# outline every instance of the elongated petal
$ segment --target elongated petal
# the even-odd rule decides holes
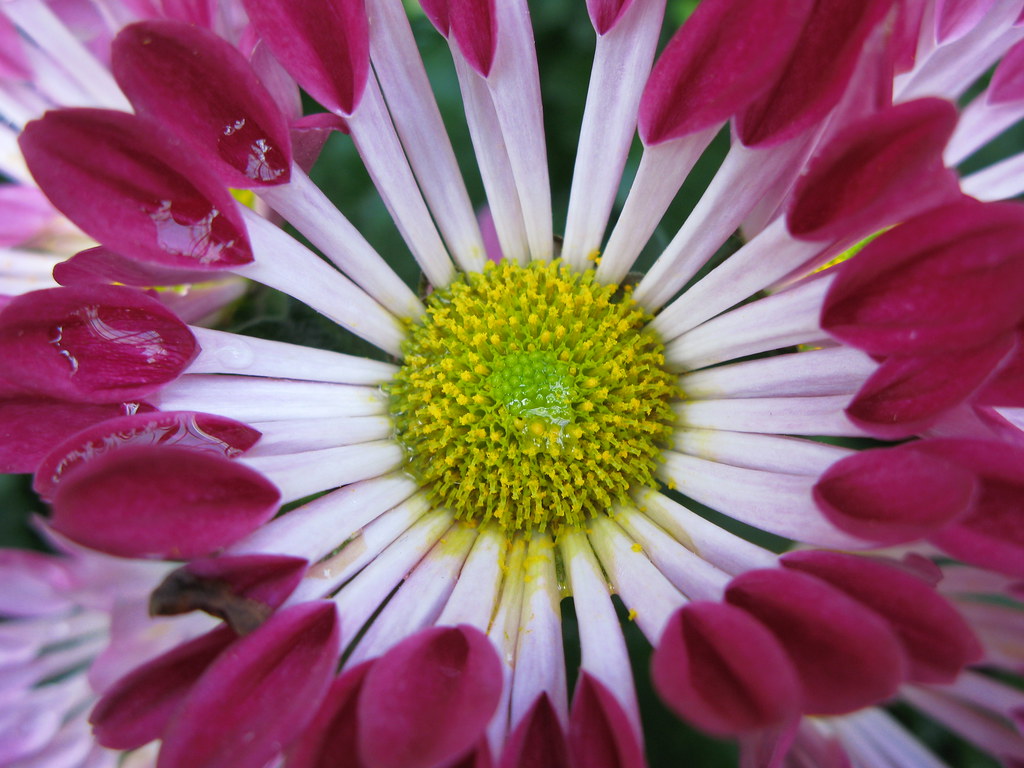
[[[994,4],[995,0],[937,0],[935,4],[935,34],[937,42],[941,44],[952,38],[958,38],[965,34],[984,17]]]
[[[171,21],[149,21],[128,25],[113,42],[111,66],[116,79],[138,114],[170,128],[192,153],[217,171],[226,185],[241,188],[285,183],[289,180],[291,161],[289,130],[284,116],[241,53],[221,37],[199,27]]]
[[[1024,210],[1017,204],[999,203],[980,204],[966,198],[960,202],[922,214],[878,237],[844,265],[826,295],[821,325],[839,340],[873,354],[947,353],[956,349],[977,347],[1018,325],[1024,309]],[[978,311],[978,297],[984,297],[985,311]]]
[[[94,239],[118,253],[172,267],[213,271],[250,263],[253,259],[245,228],[234,200],[213,172],[175,146],[138,116],[113,111],[90,109],[69,109],[50,112],[27,125],[18,141],[35,180],[57,208]]]
[[[141,262],[114,252],[101,245],[78,253],[67,260],[55,265],[53,273],[55,280],[62,286],[121,284],[142,287],[179,285],[204,282],[210,279],[210,272],[170,268],[149,262]]]
[[[364,0],[304,0],[300,3],[283,0],[243,0],[252,23],[278,59],[302,87],[328,109],[348,115],[355,111],[363,95],[369,73],[369,30]]]
[[[23,43],[17,30],[5,14],[0,14],[0,78],[9,79],[31,80],[32,70]]]
[[[989,104],[1010,103],[1024,101],[1024,41],[1012,47],[1000,61],[992,77],[986,97]]]
[[[506,743],[499,764],[499,768],[569,768],[570,764],[566,738],[557,714],[547,693],[539,696],[510,735]]]
[[[157,768],[251,768],[265,765],[309,724],[330,684],[339,652],[339,627],[336,607],[330,602],[319,601],[300,604],[276,614],[256,632],[238,641],[229,652],[219,657],[204,673],[166,730]]]
[[[792,48],[792,54],[781,75],[763,95],[737,117],[736,128],[741,141],[747,146],[775,145],[795,137],[824,118],[839,101],[847,88],[865,41],[891,8],[894,0],[866,0],[852,4],[846,0],[817,0],[798,43]]]
[[[583,670],[578,679],[571,708],[568,739],[569,750],[575,765],[597,768],[641,768],[645,765],[642,748],[633,725],[615,696],[595,677]]]
[[[286,764],[287,768],[336,768],[340,754],[345,756],[346,766],[353,768],[365,768],[366,764],[361,757],[358,750],[357,703],[366,675],[374,661],[369,661],[354,667],[335,679],[310,725],[289,751]]]
[[[13,397],[0,399],[0,473],[20,473],[35,472],[40,463],[54,448],[71,434],[108,419],[125,415],[125,406],[119,403],[100,404],[78,403],[35,397]]]
[[[447,37],[450,30],[449,13],[449,0],[421,0],[420,4],[425,14],[431,22],[443,36]]]
[[[773,83],[788,60],[812,6],[811,0],[766,0],[752,4],[741,0],[704,0],[672,39],[657,61],[644,90],[639,113],[639,132],[645,144],[653,145],[715,126],[743,109]],[[619,4],[602,2],[601,7]],[[770,26],[773,34],[764,34]]]
[[[942,154],[956,124],[957,113],[953,103],[940,99],[921,99],[896,106],[870,116],[839,133],[815,158],[797,184],[787,215],[787,228],[797,238],[827,241],[849,236],[860,237],[960,197],[957,176],[943,165]]]
[[[743,610],[727,604],[700,602],[686,605],[672,616],[656,649],[652,662],[652,675],[659,694],[678,715],[704,729],[717,734],[734,734],[785,723],[799,715],[802,695],[795,667],[778,641],[767,628]]]
[[[587,9],[595,29],[599,35],[603,35],[613,28],[633,3],[635,0],[586,0]]]
[[[36,188],[26,185],[6,184],[0,186],[0,247],[21,244],[40,234],[48,224],[56,218],[57,214],[46,198]],[[0,16],[0,28],[5,19]]]
[[[977,492],[978,483],[973,473],[951,462],[922,453],[911,444],[893,448],[880,448],[859,452],[840,460],[828,468],[813,489],[815,501],[828,519],[841,529],[866,540],[886,545],[925,537],[967,511]]]
[[[39,467],[33,488],[45,499],[52,499],[59,484],[77,469],[88,466],[91,462],[107,453],[133,446],[177,446],[230,458],[239,456],[254,444],[260,435],[258,431],[242,423],[220,416],[190,412],[148,412],[113,418],[79,432],[72,437],[56,445]]]
[[[145,446],[127,448],[95,458],[59,485],[53,500],[53,529],[84,545],[118,556],[184,559],[203,555],[234,542],[271,518],[277,508],[279,492],[266,478],[241,463],[186,448]]]
[[[932,683],[951,683],[965,666],[980,660],[982,653],[981,647],[963,617],[927,582],[901,568],[870,558],[836,552],[802,551],[784,555],[781,562],[788,568],[811,574],[831,584],[870,608],[888,621],[902,643],[909,662],[908,679],[913,682]]]
[[[238,638],[229,628],[222,627],[173,649],[134,670],[114,684],[95,707],[90,716],[96,739],[102,745],[112,749],[134,749],[160,737],[171,717],[189,693],[192,686],[217,656]]]
[[[498,39],[497,15],[495,9],[495,0],[449,0],[448,16],[451,32],[468,63],[484,77],[488,76],[493,63]]]
[[[177,615],[198,609],[222,619],[240,636],[254,632],[294,590],[307,570],[308,563],[305,559],[282,555],[252,554],[195,560],[168,575],[150,596],[149,611],[151,615]]]
[[[920,432],[934,424],[943,413],[967,400],[1011,353],[1014,341],[1009,337],[1004,337],[978,349],[945,355],[888,358],[858,392],[845,412],[855,424],[878,437],[892,439],[906,437]]]
[[[401,642],[377,660],[367,677],[359,704],[360,753],[371,768],[426,768],[457,758],[478,742],[498,703],[502,688],[501,665],[494,647],[480,631],[466,625],[455,627],[437,627],[425,630]]]
[[[726,591],[727,602],[746,611],[768,628],[781,643],[797,672],[803,691],[803,710],[810,714],[841,714],[885,700],[893,694],[904,680],[907,664],[902,646],[887,622],[877,614],[819,579],[788,569],[750,571],[735,578]]]
[[[155,300],[136,290],[115,286],[86,286],[71,288],[57,288],[16,296],[0,313],[0,355],[5,361],[0,376],[23,392],[82,402],[107,403],[142,398],[178,376],[198,352],[198,345],[185,324]]]

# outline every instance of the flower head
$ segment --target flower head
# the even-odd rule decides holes
[[[1017,3],[1002,2],[967,16],[890,0],[704,0],[655,61],[663,2],[587,2],[598,41],[563,238],[555,238],[536,54],[526,2],[423,2],[426,16],[448,42],[501,259],[492,263],[402,6],[385,0],[244,0],[251,29],[238,39],[208,18],[131,23],[112,40],[111,70],[121,90],[95,106],[53,111],[26,126],[19,140],[30,170],[53,204],[108,250],[151,275],[241,274],[299,299],[379,351],[366,357],[188,326],[128,287],[83,285],[26,295],[0,311],[0,347],[18,366],[3,384],[18,396],[62,398],[136,412],[60,434],[36,466],[36,489],[53,504],[56,531],[112,555],[188,561],[153,595],[158,614],[205,609],[225,624],[141,666],[109,689],[91,716],[100,743],[124,751],[161,739],[160,766],[326,766],[345,753],[374,768],[430,768],[468,762],[642,765],[640,714],[612,592],[656,649],[652,673],[661,696],[680,716],[715,734],[742,735],[784,752],[796,734],[851,733],[868,714],[843,717],[925,686],[949,685],[984,652],[968,622],[914,558],[940,551],[1019,577],[1021,476],[1017,422],[1023,213],[1017,204],[970,201],[943,156],[962,125],[952,99],[1020,38]],[[306,175],[310,124],[348,133],[429,290],[414,292]],[[733,127],[731,147],[700,201],[644,274],[630,273],[689,172],[724,125]],[[583,658],[571,698],[562,648],[561,596],[572,593]],[[702,506],[800,546],[784,556],[695,512]],[[321,251],[323,259],[230,193],[250,189]],[[615,226],[608,225],[635,131],[643,147]],[[299,85],[333,114],[311,120],[294,112]],[[914,440],[862,451],[821,437]],[[723,260],[715,256],[737,230],[746,242]],[[948,61],[960,49],[995,56]],[[957,365],[967,374],[935,387]]]

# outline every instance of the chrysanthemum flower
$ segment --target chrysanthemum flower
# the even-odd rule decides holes
[[[555,240],[536,56],[525,2],[423,2],[425,14],[449,42],[501,260],[491,263],[402,6],[386,0],[245,1],[255,37],[251,58],[203,27],[155,20],[127,26],[113,42],[112,71],[135,113],[93,108],[54,111],[26,126],[20,140],[30,170],[51,201],[120,262],[151,276],[234,272],[291,294],[381,351],[372,359],[185,326],[157,303],[125,287],[89,285],[95,254],[79,259],[76,286],[17,297],[0,313],[6,391],[137,411],[58,440],[36,469],[36,489],[53,504],[56,531],[107,554],[189,561],[156,592],[157,613],[203,608],[226,624],[138,668],[109,690],[91,717],[100,743],[124,751],[161,739],[159,766],[328,766],[345,756],[373,768],[472,765],[642,765],[640,714],[612,592],[655,647],[654,684],[676,713],[714,734],[795,733],[802,716],[845,716],[916,686],[950,685],[983,651],[967,622],[920,568],[854,551],[924,541],[967,561],[1019,577],[1021,469],[1017,424],[1024,214],[1016,204],[971,201],[942,160],[959,121],[953,98],[1020,38],[1020,4],[817,0],[705,0],[653,63],[665,5],[657,2],[587,2],[598,43],[563,240]],[[293,144],[295,82],[330,111],[350,136],[430,290],[414,293],[304,173]],[[735,134],[728,154],[694,211],[641,277],[630,272],[695,162],[727,123]],[[803,546],[784,557],[695,513],[693,502]],[[583,659],[570,700],[562,646],[561,597],[573,595]],[[231,196],[249,188],[323,252],[324,260]],[[643,143],[639,165],[614,227],[608,224],[635,130]],[[861,452],[814,437],[926,438]],[[748,242],[723,261],[713,257],[738,229]],[[970,374],[944,388],[934,385],[960,366]]]

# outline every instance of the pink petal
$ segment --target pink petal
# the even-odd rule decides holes
[[[919,433],[931,426],[947,411],[967,400],[990,376],[1011,351],[1014,340],[1007,336],[981,348],[940,356],[891,357],[865,382],[845,412],[856,425],[881,438],[896,439]]]
[[[652,662],[652,676],[658,693],[680,717],[714,734],[735,734],[789,722],[800,714],[801,690],[794,666],[773,634],[749,614],[731,605],[707,602],[687,604],[672,616],[655,650]]]
[[[990,379],[975,399],[976,402],[991,406],[1024,408],[1024,331],[1019,330],[1017,334],[1017,345],[1011,356],[1003,361],[994,378]]]
[[[335,605],[327,600],[298,604],[275,615],[256,632],[241,639],[207,668],[167,728],[157,763],[158,768],[252,768],[265,765],[309,724],[328,689],[339,654],[339,624]]]
[[[1013,46],[1004,56],[997,66],[992,76],[987,94],[987,101],[991,104],[1011,103],[1020,101],[1024,101],[1024,40]]]
[[[62,286],[121,284],[140,287],[161,286],[174,286],[208,281],[211,276],[208,271],[176,269],[149,262],[141,262],[114,252],[101,245],[78,253],[67,260],[54,266],[53,277]]]
[[[246,264],[253,261],[246,230],[235,201],[211,169],[167,139],[149,123],[134,115],[98,109],[70,109],[47,112],[42,118],[29,123],[18,140],[31,173],[55,206],[90,236],[116,252],[166,266],[188,269],[215,270]]]
[[[221,627],[173,649],[139,667],[115,683],[105,694],[93,709],[90,717],[95,737],[100,744],[112,749],[134,749],[160,737],[170,719],[202,674],[220,653],[238,638],[228,627]]]
[[[935,15],[935,22],[936,40],[940,44],[951,38],[961,37],[977,24],[993,6],[995,0],[936,0]]]
[[[224,183],[233,187],[259,187],[285,183],[290,179],[291,149],[287,121],[242,54],[214,33],[192,25],[170,21],[146,21],[126,26],[112,43],[112,69],[118,83],[139,115],[171,128],[179,140],[200,160],[216,170]]]
[[[71,434],[105,420],[124,415],[126,407],[121,403],[99,404],[74,403],[46,398],[24,397],[0,398],[0,473],[22,473],[35,472],[39,464],[54,448]]]
[[[841,714],[880,702],[893,695],[905,678],[906,661],[902,646],[887,621],[863,605],[818,579],[788,569],[749,571],[733,579],[726,591],[727,602],[746,611],[768,628],[782,644],[795,668],[803,689],[803,711],[809,714]]]
[[[987,480],[973,512],[956,524],[949,526],[932,538],[932,542],[952,556],[965,562],[1019,578],[1024,578],[1024,494],[1023,484],[992,480]]]
[[[915,64],[918,45],[924,14],[931,0],[906,0],[898,6],[898,18],[894,28],[892,40],[892,49],[894,54],[895,72],[900,73],[911,71]]]
[[[272,517],[279,503],[279,491],[262,475],[235,461],[180,447],[131,446],[96,458],[59,484],[53,503],[53,528],[77,543],[119,556],[187,559],[206,554],[235,542]]]
[[[494,5],[495,0],[449,0],[448,16],[451,32],[470,66],[484,77],[488,77],[493,62],[498,40],[497,16]]]
[[[900,568],[875,559],[835,552],[802,551],[785,554],[780,561],[786,567],[810,574],[827,582],[865,605],[888,621],[902,643],[909,662],[908,681],[921,683],[951,683],[966,665],[980,661],[982,649],[965,620],[929,583]]]
[[[894,448],[878,448],[852,454],[829,467],[813,488],[815,502],[829,520],[839,528],[865,540],[888,545],[925,537],[966,512],[975,496],[978,484],[973,473],[948,461],[915,450],[912,443]]]
[[[30,81],[34,75],[25,51],[21,36],[5,14],[0,14],[0,79],[4,79]]]
[[[15,184],[0,185],[0,247],[22,244],[39,235],[58,215],[45,196],[32,186]],[[0,28],[5,17],[0,16]]]
[[[260,436],[258,431],[240,422],[221,416],[191,412],[147,412],[111,419],[82,430],[70,438],[55,446],[38,469],[33,488],[46,500],[54,498],[58,485],[78,469],[88,466],[103,455],[129,447],[150,446],[176,446],[230,458],[237,457],[253,446]]]
[[[467,625],[455,627],[435,627],[424,630],[398,644],[377,660],[368,674],[359,704],[360,753],[371,768],[427,768],[457,758],[478,742],[500,699],[503,682],[500,662],[492,644],[480,631]]]
[[[213,27],[216,11],[216,0],[160,0],[164,14],[167,18],[174,19],[203,27],[208,29]]]
[[[560,722],[548,696],[545,692],[534,703],[509,737],[505,744],[499,764],[500,768],[568,768],[571,764],[565,735]]]
[[[644,768],[645,762],[640,737],[615,696],[596,678],[584,670],[578,679],[574,693],[570,717],[568,740],[570,754],[575,765],[593,768]]]
[[[247,635],[258,629],[294,590],[306,572],[309,563],[305,559],[282,555],[255,554],[195,560],[169,574],[151,595],[149,605],[150,615],[178,615],[198,609],[222,619],[239,635]]]
[[[817,0],[810,16],[784,70],[773,86],[737,116],[736,129],[742,143],[747,146],[765,146],[778,144],[795,137],[822,120],[837,104],[846,90],[867,38],[888,13],[894,0],[865,0],[858,2],[843,0]]]
[[[957,176],[943,165],[942,152],[956,125],[958,112],[953,104],[941,99],[919,99],[880,111],[839,132],[815,158],[797,184],[787,214],[787,227],[796,238],[829,241],[866,235],[958,198],[960,194]]]
[[[0,313],[0,355],[6,363],[0,374],[21,391],[81,402],[107,403],[143,398],[177,377],[198,353],[198,346],[188,327],[157,301],[133,289],[117,286],[85,286],[70,288],[54,288],[17,296]]]
[[[357,712],[357,702],[367,673],[374,662],[368,661],[354,667],[335,679],[312,721],[300,738],[295,741],[288,753],[287,768],[336,768],[339,755],[345,755],[347,768],[367,768],[358,751]]]
[[[586,0],[587,8],[592,22],[598,34],[603,35],[613,28],[633,3],[633,0]]]
[[[363,0],[304,0],[300,3],[289,0],[244,0],[244,5],[255,28],[287,70],[304,89],[329,110],[349,115],[355,111],[365,88],[369,71],[369,26]]]
[[[450,29],[449,14],[449,0],[421,0],[420,4],[425,14],[438,31],[444,36],[448,37]]]
[[[651,145],[678,138],[719,124],[744,108],[774,82],[788,59],[810,12],[812,0],[764,0],[755,4],[738,0],[704,0],[674,36],[657,61],[645,87],[639,110],[639,133],[645,144]],[[764,34],[766,28],[772,28],[772,34]]]
[[[338,131],[348,134],[348,127],[343,119],[330,113],[318,113],[306,116],[290,123],[291,139],[295,163],[307,173],[311,170],[327,140],[333,132]]]
[[[924,213],[876,238],[852,259],[843,264],[826,297],[822,317],[822,327],[839,340],[875,355],[947,354],[954,350],[978,347],[1017,326],[1024,314],[1024,209],[1014,203],[981,203],[965,198],[960,202]],[[978,311],[979,296],[984,298],[985,312]]]

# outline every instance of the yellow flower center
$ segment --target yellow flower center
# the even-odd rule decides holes
[[[589,518],[608,512],[615,501],[627,502],[629,489],[652,483],[656,461],[671,435],[673,416],[670,401],[678,394],[674,377],[664,370],[663,344],[646,326],[651,318],[627,295],[595,282],[592,270],[579,275],[557,262],[521,266],[507,261],[461,277],[454,285],[430,295],[424,323],[413,328],[403,348],[405,363],[388,388],[397,437],[409,454],[408,470],[428,489],[437,505],[450,509],[458,518],[475,523],[496,522],[509,534],[583,527]]]

